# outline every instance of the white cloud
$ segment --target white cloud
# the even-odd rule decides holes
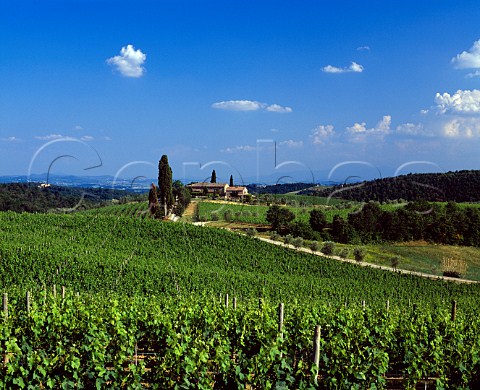
[[[272,112],[283,113],[290,113],[293,111],[291,107],[284,107],[277,104],[273,104],[266,107],[266,111]]]
[[[83,136],[79,139],[82,141],[87,141],[85,142],[91,141],[95,138],[92,136],[86,135],[84,136]]]
[[[293,110],[289,107],[284,107],[280,105],[276,104],[270,104],[262,103],[257,101],[243,100],[231,100],[229,101],[224,101],[213,103],[211,107],[215,109],[218,109],[230,111],[250,111],[265,110],[269,112],[282,113],[291,113]]]
[[[225,149],[221,149],[221,152],[224,153],[246,152],[251,152],[256,150],[256,148],[255,146],[247,145],[239,145],[241,146],[229,147]]]
[[[469,138],[480,137],[480,118],[463,118],[455,118],[444,123],[442,127],[442,135],[449,138]]]
[[[350,66],[341,68],[330,65],[328,65],[322,68],[322,71],[326,73],[347,73],[351,72],[355,73],[359,73],[363,72],[364,68],[363,66],[355,62],[351,62]]]
[[[21,142],[21,139],[18,138],[14,136],[9,136],[11,137],[1,138],[0,137],[0,141],[5,142]]]
[[[312,135],[311,136],[313,140],[313,144],[319,145],[324,144],[325,144],[328,139],[332,137],[335,133],[334,131],[334,127],[331,125],[319,125],[312,131]]]
[[[423,115],[425,115],[429,113],[429,109],[423,109],[419,111],[421,112],[420,113]]]
[[[435,101],[437,104],[436,108],[440,114],[475,114],[480,113],[480,90],[477,90],[458,90],[455,94],[451,95],[448,93],[442,93],[444,94],[437,93],[435,97]]]
[[[480,70],[477,70],[477,71],[470,73],[466,75],[467,78],[471,78],[480,77]]]
[[[73,130],[80,131],[84,130],[82,126],[78,125],[77,124],[74,128],[75,129]]]
[[[68,138],[60,134],[49,134],[51,135],[41,136],[36,136],[33,138],[40,140],[49,141],[57,139]]]
[[[303,146],[303,141],[295,141],[290,139],[290,140],[283,141],[278,143],[278,146],[282,147],[284,146],[290,148],[299,148]]]
[[[390,115],[385,115],[377,124],[374,128],[367,129],[365,122],[361,123],[355,123],[353,126],[345,128],[351,137],[351,141],[356,142],[364,142],[368,136],[376,136],[382,140],[386,134],[387,135],[390,133],[391,117]]]
[[[370,51],[370,47],[368,46],[361,46],[357,48],[357,51]]]
[[[142,53],[141,49],[136,50],[132,45],[128,45],[122,48],[119,55],[110,58],[106,60],[108,64],[116,67],[117,69],[123,76],[137,78],[143,76],[146,69],[142,66],[146,60],[146,54]]]
[[[453,58],[451,61],[455,68],[460,69],[473,69],[480,68],[480,40],[476,40],[469,51],[464,51]]]
[[[217,102],[212,104],[212,108],[233,111],[254,111],[258,110],[264,106],[263,104],[255,101],[243,100],[232,100],[228,101]]]
[[[424,131],[424,127],[422,123],[415,124],[411,123],[405,123],[398,126],[397,125],[396,131],[397,133],[414,136],[418,135],[422,135],[425,134]]]

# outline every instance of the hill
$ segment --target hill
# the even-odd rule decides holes
[[[394,177],[379,179],[356,184],[337,185],[332,187],[303,191],[300,193],[327,197],[331,196],[344,199],[364,202],[371,201],[376,201],[383,202],[391,200],[403,199],[409,201],[415,201],[420,200],[433,201],[476,202],[480,201],[480,170],[464,170],[444,173],[411,174]]]
[[[263,185],[255,184],[251,184],[247,185],[249,193],[256,194],[284,194],[297,191],[304,190],[311,187],[316,185],[313,183],[283,183],[285,184]]]
[[[41,187],[39,183],[9,183],[5,184],[0,184],[0,211],[31,212],[46,212],[53,209],[64,209],[77,208],[84,209],[104,204],[113,199],[120,199],[135,196],[133,193],[122,190],[116,190],[101,188],[88,188],[88,189],[57,186]]]

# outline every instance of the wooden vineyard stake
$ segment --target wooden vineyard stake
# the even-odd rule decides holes
[[[457,308],[457,301],[455,300],[453,300],[452,303],[451,317],[451,321],[455,321]]]
[[[26,308],[27,312],[30,312],[30,293],[28,290],[26,293]]]
[[[284,303],[280,303],[279,306],[279,316],[278,331],[280,335],[281,338],[283,338],[283,331],[284,313]]]
[[[314,335],[314,341],[313,345],[314,349],[314,357],[313,362],[315,369],[315,384],[317,384],[318,380],[318,370],[320,358],[320,343],[321,327],[320,325],[316,325]]]
[[[3,295],[3,310],[5,318],[8,318],[8,295],[9,294],[5,293]]]

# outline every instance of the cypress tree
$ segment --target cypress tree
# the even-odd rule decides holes
[[[169,165],[167,155],[163,155],[160,160],[158,166],[159,172],[158,181],[158,185],[160,200],[164,208],[165,217],[167,215],[167,210],[171,208],[174,202],[172,191],[172,171]]]
[[[230,176],[229,186],[232,186],[230,187],[234,186],[233,177],[233,175]]]
[[[211,176],[211,183],[216,183],[216,174],[215,170],[213,170]]]

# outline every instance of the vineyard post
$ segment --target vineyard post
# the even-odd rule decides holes
[[[417,305],[415,302],[413,305],[412,312],[413,318],[416,319],[417,315]]]
[[[53,288],[53,295],[55,299],[56,296],[56,286],[54,283]]]
[[[282,334],[283,329],[284,315],[284,303],[280,303],[279,306],[279,316],[278,331],[280,335],[280,338],[283,338],[283,332]]]
[[[315,369],[315,384],[317,384],[318,378],[318,372],[320,357],[320,343],[321,327],[320,325],[316,325],[314,335],[314,358],[313,362]]]
[[[134,359],[134,363],[136,367],[138,364],[138,345],[139,344],[135,343],[135,347],[134,352],[135,354]]]
[[[9,294],[5,293],[3,295],[3,311],[6,319],[7,317],[8,319],[8,295]]]
[[[366,306],[365,300],[362,300],[362,309],[365,309],[365,304]]]
[[[30,312],[30,291],[27,291],[26,294],[26,308],[27,312]]]
[[[457,301],[455,300],[453,300],[452,303],[451,317],[451,321],[455,321],[457,308]]]
[[[236,310],[237,306],[237,300],[236,295],[233,299],[233,309]]]
[[[386,310],[388,313],[389,310],[389,305],[390,307],[389,302],[389,301],[387,298],[386,305]]]
[[[229,304],[229,297],[228,292],[225,297],[225,307],[228,308]]]
[[[66,289],[65,286],[62,286],[62,299],[66,299],[65,298]]]

